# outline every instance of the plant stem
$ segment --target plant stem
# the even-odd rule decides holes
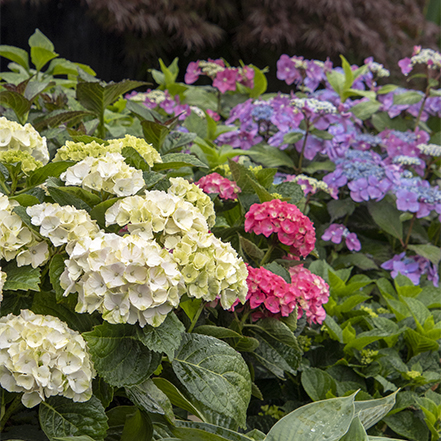
[[[195,315],[187,332],[190,333],[192,332],[204,308],[204,304],[202,301]]]
[[[259,265],[259,266],[263,266],[269,259],[275,247],[274,245],[270,244],[267,251],[263,257]]]
[[[21,396],[17,395],[9,406],[0,422],[0,433],[2,432],[7,422],[15,411],[21,406]]]
[[[310,125],[308,120],[306,120],[306,132],[305,137],[303,143],[301,152],[298,165],[298,172],[301,173],[302,171],[302,164],[304,155],[305,147],[306,149],[306,144],[309,132]]]
[[[404,245],[404,250],[406,250],[407,249],[411,234],[414,224],[416,217],[416,213],[414,213],[410,224],[409,229]]]

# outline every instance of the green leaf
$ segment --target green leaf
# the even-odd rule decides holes
[[[97,371],[110,385],[120,387],[133,386],[146,380],[157,368],[161,360],[161,355],[155,352],[149,350],[136,338],[136,330],[133,326],[120,324],[116,325],[106,323],[95,327],[93,331],[84,333],[83,336],[88,344],[94,365]]]
[[[248,177],[247,178],[247,179],[251,185],[258,197],[261,204],[262,203],[267,202],[272,200],[276,197],[274,197],[261,185],[252,178]]]
[[[248,436],[226,428],[215,425],[202,422],[184,421],[177,420],[174,427],[171,429],[174,436],[176,436],[180,439],[187,441],[253,441],[253,439]]]
[[[105,214],[108,209],[120,199],[121,198],[111,198],[97,205],[90,211],[90,215],[92,219],[95,219],[101,228],[105,228]]]
[[[137,409],[135,413],[127,418],[124,427],[120,441],[151,441],[153,433],[153,426],[148,414]]]
[[[378,111],[382,104],[380,102],[376,101],[364,101],[366,102],[361,102],[352,107],[350,110],[356,117],[362,120],[365,120],[369,118]]]
[[[441,248],[428,244],[422,245],[408,245],[408,249],[413,251],[420,256],[424,257],[430,261],[437,267],[441,259]]]
[[[188,130],[189,132],[196,133],[199,137],[203,139],[207,138],[208,134],[208,127],[206,119],[199,116],[193,111],[192,111],[189,117],[185,119],[184,125]]]
[[[403,229],[402,224],[399,219],[400,214],[399,210],[388,201],[383,199],[384,200],[369,203],[368,206],[369,212],[377,225],[383,230],[397,239],[402,240],[403,238]]]
[[[271,262],[271,263],[264,265],[264,268],[281,277],[288,283],[290,284],[291,282],[291,276],[288,270],[284,267],[275,262]]]
[[[124,157],[126,163],[131,166],[137,169],[144,171],[150,171],[150,167],[143,157],[141,156],[139,152],[132,147],[128,146],[123,148],[121,153]]]
[[[257,98],[261,95],[266,92],[267,88],[267,80],[265,75],[262,70],[253,65],[250,66],[254,69],[253,87],[249,93],[250,98]]]
[[[286,133],[283,138],[283,142],[289,144],[294,144],[299,141],[304,137],[304,134],[300,132],[288,132],[290,133]]]
[[[341,96],[342,93],[344,89],[345,81],[345,75],[342,73],[332,70],[331,72],[327,72],[326,75],[329,83],[336,93]]]
[[[185,300],[181,298],[180,306],[184,311],[190,320],[193,320],[202,302],[202,299],[190,298],[189,298]]]
[[[410,105],[418,103],[422,100],[424,95],[421,93],[413,91],[408,91],[410,92],[405,92],[401,94],[398,94],[394,95],[394,100],[393,98],[394,105]]]
[[[406,410],[396,414],[394,414],[384,418],[384,421],[393,431],[409,440],[414,441],[428,441],[429,437],[429,431],[427,427],[421,419],[413,412],[409,410]]]
[[[428,351],[436,351],[439,349],[439,345],[436,340],[426,337],[420,334],[412,329],[407,329],[404,333],[404,338],[407,343],[410,347],[412,356],[418,355],[420,353]]]
[[[41,271],[39,267],[33,268],[29,265],[27,266],[17,267],[16,261],[14,259],[6,266],[1,269],[7,274],[7,278],[5,283],[3,287],[4,290],[19,291],[39,291],[40,277]]]
[[[179,348],[185,328],[181,321],[177,317],[175,313],[169,313],[163,323],[159,327],[154,327],[147,324],[144,328],[138,327],[136,328],[137,332],[137,336],[140,341],[151,350],[157,352],[162,353],[162,352],[166,353],[170,361],[173,360],[175,351]]]
[[[108,427],[107,420],[104,409],[100,401],[96,397],[92,396],[92,398],[86,402],[74,402],[70,399],[62,397],[52,397],[40,403],[39,410],[39,418],[40,424],[44,432],[50,441],[54,441],[58,437],[79,436],[83,435],[92,437],[94,441],[104,441]]]
[[[324,323],[331,338],[341,343],[343,343],[343,336],[342,331],[340,327],[331,316],[327,315],[325,319]]]
[[[238,235],[241,248],[248,256],[261,260],[262,259],[264,255],[264,251],[257,247],[254,243],[240,235]]]
[[[31,47],[31,58],[32,62],[35,66],[38,73],[51,59],[57,58],[58,54],[54,52],[43,47]]]
[[[348,397],[336,398],[312,403],[297,409],[281,419],[273,426],[267,435],[265,441],[330,441],[337,441],[347,432],[354,416],[354,394]]]
[[[365,429],[367,430],[378,422],[386,416],[389,412],[394,407],[398,391],[394,392],[394,393],[382,398],[373,400],[361,401],[354,401],[355,409],[355,414],[359,417],[360,421]]]
[[[13,210],[15,212],[21,217],[19,213],[17,213],[17,209],[28,207],[40,203],[40,200],[35,196],[29,194],[23,193],[18,195],[9,197],[9,200],[13,200],[18,201],[21,207],[16,206]],[[29,218],[29,223],[30,221],[30,216]]]
[[[234,420],[240,426],[246,427],[246,412],[251,395],[251,381],[248,367],[240,355],[227,344],[215,338],[196,334],[184,334],[183,342],[172,363],[173,370],[189,394],[213,412]]]
[[[291,197],[289,203],[296,204],[300,202],[304,197],[304,193],[300,185],[296,183],[291,181],[291,182],[287,181],[282,183],[275,186],[275,192],[282,195],[284,197]]]
[[[345,76],[344,90],[345,89],[347,89],[351,87],[354,81],[354,74],[349,63],[343,55],[339,55],[342,61],[342,66]]]
[[[118,405],[120,406],[114,407],[106,412],[109,428],[107,432],[106,441],[120,441],[123,430],[127,421],[131,416],[135,414],[138,409],[134,406],[122,405]]]
[[[174,415],[171,402],[165,393],[160,390],[150,378],[144,382],[134,386],[126,387],[125,390],[129,399],[137,406],[147,412],[165,415],[169,421],[174,421]]]
[[[377,92],[378,95],[385,94],[389,93],[393,91],[399,87],[400,86],[392,84],[389,84],[382,86]]]
[[[349,267],[355,266],[365,271],[379,268],[373,260],[362,253],[352,253],[354,254],[343,255],[339,255],[337,259],[332,263],[336,267],[342,264],[346,266],[346,267],[351,266]]]
[[[376,130],[380,132],[386,129],[393,129],[401,131],[406,131],[408,127],[405,121],[400,117],[390,118],[387,112],[379,112],[372,116],[372,122]]]
[[[175,169],[189,166],[191,167],[210,168],[193,155],[189,154],[181,153],[173,153],[162,156],[163,163],[156,163],[153,168],[154,171],[157,171],[169,169]]]
[[[34,187],[41,184],[45,182],[48,177],[54,177],[58,178],[68,168],[74,165],[74,162],[70,161],[61,161],[59,162],[51,162],[42,167],[38,168],[29,175],[26,181],[27,187]]]
[[[253,146],[251,150],[248,151],[249,156],[251,156],[253,160],[259,163],[263,164],[267,167],[276,167],[285,166],[294,169],[295,167],[293,162],[291,158],[284,152],[276,147],[274,147],[267,145],[261,145],[257,146]]]
[[[13,46],[5,45],[0,45],[0,56],[8,59],[18,64],[27,70],[29,70],[29,59],[28,54],[25,50]]]
[[[137,87],[147,84],[147,83],[140,81],[124,80],[118,83],[111,83],[104,85],[99,82],[81,82],[77,84],[76,95],[77,100],[87,109],[99,116],[104,114],[104,110],[110,105],[112,104],[122,95]]]
[[[154,383],[169,399],[171,403],[175,406],[185,410],[203,420],[204,418],[188,399],[180,392],[178,388],[169,381],[164,378],[157,377],[152,379]]]
[[[55,111],[51,113],[46,117],[33,124],[36,129],[41,130],[47,127],[57,127],[64,123],[68,123],[74,121],[81,120],[85,117],[93,115],[91,112],[82,110],[77,110],[73,111],[66,111],[58,112],[54,115]]]
[[[28,43],[31,48],[34,47],[41,47],[46,49],[50,51],[54,51],[54,46],[53,44],[48,37],[47,37],[37,28],[34,33],[35,34],[32,34],[28,41]]]
[[[107,383],[100,377],[96,377],[93,381],[93,393],[101,402],[106,409],[109,406],[113,400],[114,396],[114,388]]]
[[[316,368],[306,368],[302,373],[301,378],[301,382],[306,392],[313,401],[317,401],[321,400],[326,399],[327,394],[330,390],[334,396],[337,392],[336,381],[326,372],[320,369]]]
[[[140,122],[142,127],[144,137],[145,137],[146,141],[153,145],[153,147],[159,151],[162,147],[164,143],[166,138],[170,134],[170,129],[164,125],[153,121],[145,120]]]
[[[31,102],[22,95],[16,92],[10,91],[2,91],[0,94],[0,104],[4,106],[9,107],[14,111],[20,121],[29,111],[31,106]]]
[[[59,437],[55,437],[54,440],[59,441],[95,441],[95,440],[87,435],[79,435],[81,436],[77,436]]]
[[[80,210],[90,211],[91,208],[88,204],[74,194],[80,189],[75,187],[57,187],[48,185],[47,189],[50,195],[55,202],[62,206],[72,206]]]
[[[56,300],[59,301],[61,300],[64,292],[64,289],[60,285],[60,278],[65,269],[64,261],[66,256],[59,254],[55,254],[52,258],[49,265],[49,275],[52,286],[56,294]]]

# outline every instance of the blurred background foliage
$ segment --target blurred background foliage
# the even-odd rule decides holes
[[[240,60],[262,67],[274,66],[282,53],[324,60],[328,57],[339,65],[339,54],[343,54],[352,63],[360,64],[370,55],[394,72],[398,60],[410,54],[414,45],[435,48],[440,46],[441,0],[175,0],[1,0],[1,43],[26,48],[29,37],[37,27],[51,39],[62,57],[90,65],[102,79],[115,81],[127,78],[144,80],[149,79],[148,69],[158,67],[158,58],[162,58],[167,65],[178,56],[182,77],[186,64],[199,58],[203,59],[224,57],[230,64],[237,65]],[[273,68],[269,73],[269,89],[275,91],[281,88]],[[7,61],[2,59],[1,70],[5,70]]]

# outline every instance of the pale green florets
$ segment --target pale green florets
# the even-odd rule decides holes
[[[0,383],[2,387],[10,392],[23,392],[22,403],[30,409],[49,397],[59,395],[81,402],[89,400],[92,395],[92,382],[95,372],[84,339],[79,333],[68,328],[66,324],[56,317],[37,315],[28,310],[22,310],[19,316],[10,315],[0,318]]]
[[[5,272],[1,271],[1,267],[0,270],[0,305],[3,298],[3,288],[6,281],[7,275]]]
[[[10,150],[6,151],[0,151],[0,162],[6,164],[14,164],[21,163],[21,170],[26,174],[34,170],[43,166],[42,162],[35,159],[30,153],[17,150]]]
[[[204,74],[205,74],[210,77],[214,77],[218,74],[217,73],[221,72],[225,70],[225,67],[223,67],[213,62],[202,60],[199,61],[199,66]]]
[[[108,153],[121,153],[124,147],[132,147],[141,155],[151,168],[156,163],[161,163],[162,159],[156,149],[144,140],[127,134],[124,138],[108,140],[106,144],[100,144],[94,141],[86,144],[81,142],[76,143],[68,140],[65,145],[58,149],[53,161],[55,162],[72,160],[77,162],[83,160],[88,157],[98,158],[104,156]]]
[[[128,231],[132,234],[136,234],[146,239],[152,239],[154,233],[156,239],[162,244],[165,240],[171,236],[181,236],[190,232],[195,231],[208,232],[208,225],[202,213],[189,202],[185,201],[179,197],[162,191],[146,191],[144,196],[133,196],[125,198],[117,202],[105,212],[106,226],[116,224],[122,227],[128,225]]]
[[[376,356],[377,356],[379,352],[375,350],[366,349],[361,351],[362,358],[361,359],[361,363],[365,365],[371,364],[374,360]]]
[[[86,237],[94,237],[98,234],[100,230],[95,220],[92,220],[87,211],[77,209],[71,206],[61,206],[56,203],[42,203],[27,208],[26,211],[31,218],[31,223],[36,226],[40,226],[40,234],[45,237],[49,238],[53,245],[57,247],[80,239]]]
[[[173,258],[178,264],[185,281],[189,297],[201,298],[209,302],[219,298],[223,309],[229,309],[238,298],[243,304],[246,300],[247,288],[246,280],[248,272],[244,263],[229,243],[224,243],[212,234],[198,233],[184,236],[176,243],[171,243],[173,250]],[[165,247],[169,245],[166,240]]]
[[[378,314],[372,310],[372,309],[367,306],[363,305],[361,305],[360,308],[360,310],[368,313],[370,317],[374,318],[378,317]]]
[[[178,177],[176,178],[170,178],[171,186],[168,190],[168,193],[177,196],[186,201],[191,203],[194,206],[202,213],[206,220],[209,228],[214,227],[216,216],[213,203],[208,195],[196,185],[189,182],[182,178]]]
[[[32,264],[34,268],[41,265],[46,262],[49,256],[49,252],[46,242],[38,242],[29,228],[23,224],[22,220],[17,214],[12,211],[14,207],[19,206],[18,202],[9,199],[4,195],[0,195],[0,258],[9,261],[17,256],[17,265],[20,266]]]
[[[421,372],[415,371],[416,370],[411,370],[409,371],[404,373],[403,375],[406,379],[410,380],[414,380],[421,377],[422,376]]]
[[[0,117],[0,152],[11,151],[11,150],[24,152],[30,154],[36,161],[40,161],[43,165],[47,164],[49,160],[49,154],[45,137],[41,137],[39,133],[28,123],[24,125],[24,126],[14,121],[10,121],[4,117]]]
[[[435,157],[441,156],[441,145],[431,144],[420,144],[416,146],[420,151],[423,154]]]
[[[139,102],[143,102],[147,100],[149,100],[157,104],[159,104],[163,102],[166,98],[165,92],[158,89],[154,90],[152,90],[148,92],[140,93],[138,93],[128,98],[131,101]]]
[[[377,78],[382,78],[389,77],[391,72],[387,69],[381,64],[373,61],[367,65],[370,72],[374,73],[375,74]]]
[[[409,156],[405,155],[398,155],[393,158],[393,162],[394,164],[407,165],[417,165],[417,166],[422,164],[422,160],[416,157]]]
[[[307,190],[313,194],[314,194],[318,191],[323,191],[331,195],[332,191],[325,181],[321,181],[303,174],[298,174],[300,175],[296,175],[292,182],[298,183],[301,187],[303,191]]]
[[[80,313],[99,311],[105,320],[112,324],[123,323],[138,324],[143,328],[147,323],[157,327],[163,322],[170,311],[179,305],[180,298],[185,289],[183,278],[169,252],[161,247],[153,240],[147,240],[135,235],[122,236],[101,232],[94,239],[87,237],[66,248],[71,259],[65,261],[66,268],[61,276],[60,283],[66,294],[78,292],[78,301],[75,310]]]
[[[295,98],[290,101],[291,106],[301,110],[305,108],[315,113],[320,114],[336,114],[337,110],[335,106],[327,101],[323,101],[312,98]]]
[[[124,161],[124,157],[118,153],[107,153],[106,155],[98,158],[88,157],[69,168],[65,172],[60,175],[60,179],[66,182],[66,186],[79,186],[86,190],[99,192],[103,191],[121,197],[135,195],[145,184],[141,170],[131,167]]]

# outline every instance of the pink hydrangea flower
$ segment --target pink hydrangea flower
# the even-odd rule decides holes
[[[218,193],[221,199],[230,200],[237,200],[237,194],[241,191],[235,182],[223,177],[217,173],[212,173],[205,176],[200,179],[196,183],[205,193],[209,194]]]
[[[202,72],[199,66],[199,62],[195,62],[190,62],[187,67],[186,73],[184,77],[184,80],[186,84],[191,84],[195,82],[199,77],[202,73]]]
[[[220,119],[220,115],[216,112],[210,109],[207,109],[206,111],[209,116],[215,121],[218,122]]]
[[[289,269],[292,281],[291,285],[295,287],[297,291],[300,295],[297,299],[299,307],[298,318],[302,316],[304,312],[309,323],[316,323],[321,324],[327,315],[322,305],[328,302],[329,296],[329,287],[322,278],[312,273],[301,264]]]
[[[248,232],[252,231],[256,234],[262,234],[268,237],[272,234],[277,234],[278,240],[283,244],[290,246],[289,254],[305,257],[314,249],[316,239],[313,225],[309,218],[302,213],[296,206],[287,202],[276,199],[260,204],[253,204],[248,212],[245,216],[245,231]]]
[[[238,78],[238,73],[236,69],[226,68],[226,69],[217,73],[215,78],[213,81],[213,87],[216,87],[221,93],[225,93],[227,91],[236,91],[236,82]]]

